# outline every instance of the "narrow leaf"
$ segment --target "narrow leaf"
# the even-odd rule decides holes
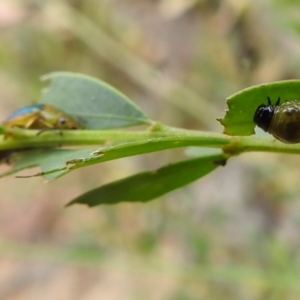
[[[102,204],[115,204],[121,202],[146,202],[154,199],[164,194],[174,190],[192,182],[204,176],[215,169],[221,164],[225,162],[224,154],[220,153],[216,155],[205,156],[176,163],[165,166],[157,170],[141,173],[100,187],[90,191],[80,196],[69,203],[68,206],[77,203],[86,204],[91,207]]]
[[[130,142],[123,142],[119,144],[111,145],[103,145],[102,147],[78,149],[64,149],[58,148],[30,150],[14,153],[13,161],[15,162],[11,169],[4,173],[0,174],[0,177],[6,176],[27,168],[35,166],[41,166],[42,172],[35,174],[26,176],[24,177],[41,176],[45,176],[49,179],[54,179],[63,175],[73,170],[93,164],[121,158],[169,149],[194,145],[201,146],[206,145],[210,142],[206,139],[198,139],[196,142],[194,137],[174,136],[176,137],[168,137],[150,138],[142,140]],[[224,141],[221,145],[226,144]]]

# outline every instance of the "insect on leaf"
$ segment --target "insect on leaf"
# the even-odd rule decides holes
[[[262,84],[250,87],[230,96],[227,99],[228,109],[224,117],[219,120],[224,127],[224,133],[231,135],[250,135],[254,133],[255,125],[253,121],[253,117],[258,106],[262,104],[267,104],[267,97],[271,97],[270,98],[274,104],[280,96],[281,100],[281,104],[287,101],[300,99],[300,80],[288,80],[284,81],[280,81]]]

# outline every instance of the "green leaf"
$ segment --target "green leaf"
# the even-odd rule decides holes
[[[224,117],[219,120],[224,127],[224,133],[231,135],[250,135],[254,133],[255,123],[254,125],[253,118],[254,114],[258,106],[262,104],[267,104],[267,97],[271,98],[272,103],[275,103],[280,96],[281,100],[281,104],[287,101],[300,99],[300,80],[289,80],[285,81],[280,81],[258,85],[245,89],[227,98],[228,109]]]
[[[79,74],[64,72],[55,72],[43,77],[43,79],[51,79],[50,87],[45,90],[40,101],[40,102],[50,104],[64,111],[79,121],[85,128],[92,129],[100,129],[117,128],[129,126],[150,124],[151,120],[144,112],[120,92],[111,86],[104,82],[88,76]]]
[[[0,174],[0,177],[6,176],[17,172],[24,169],[36,166],[41,166],[42,172],[22,177],[45,176],[50,180],[57,178],[73,170],[93,164],[99,163],[120,158],[143,154],[163,150],[194,145],[202,146],[207,144],[207,139],[197,139],[197,144],[195,141],[195,137],[176,136],[172,137],[163,137],[149,138],[137,141],[120,142],[119,144],[98,146],[97,147],[80,149],[70,149],[52,148],[21,151],[14,153],[13,158],[14,164],[10,170],[4,173]]]
[[[184,161],[168,165],[153,171],[141,173],[135,175],[100,187],[90,191],[80,196],[69,203],[68,206],[77,203],[86,204],[91,207],[102,204],[115,204],[121,202],[146,202],[154,199],[164,194],[174,190],[192,182],[204,176],[226,161],[223,154],[221,153],[215,155],[210,155]]]

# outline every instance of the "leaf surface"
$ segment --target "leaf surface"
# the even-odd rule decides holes
[[[140,173],[102,186],[86,193],[71,201],[68,205],[77,204],[86,204],[91,207],[102,204],[115,204],[121,202],[146,202],[154,199],[164,194],[188,184],[204,176],[215,169],[221,164],[225,162],[224,154],[220,153],[218,154],[205,156],[183,161],[165,166],[159,169],[148,172]]]
[[[113,87],[102,81],[86,75],[64,72],[56,72],[42,77],[50,80],[50,86],[44,90],[40,102],[50,104],[64,111],[79,121],[85,128],[92,129],[102,129],[117,128],[129,126],[150,124],[151,120],[145,113],[123,94]]]

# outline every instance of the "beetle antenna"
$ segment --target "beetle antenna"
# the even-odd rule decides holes
[[[280,103],[280,97],[278,97],[278,99],[275,105],[276,106],[278,106]]]
[[[271,105],[271,102],[270,97],[267,97],[268,103],[268,105]]]

